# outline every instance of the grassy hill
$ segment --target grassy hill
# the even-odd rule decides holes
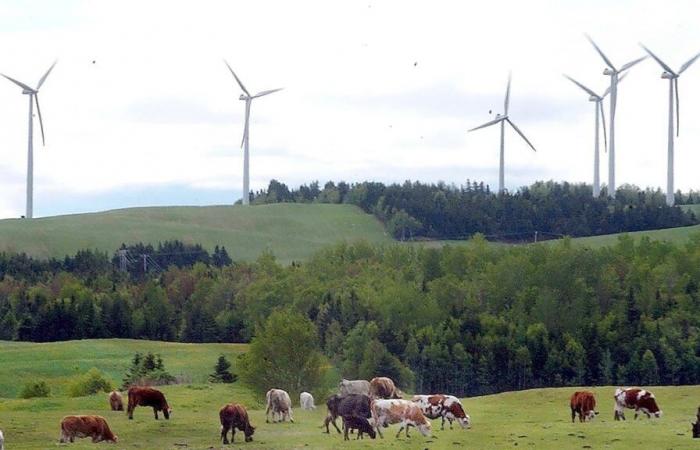
[[[60,216],[28,220],[18,219],[0,220],[0,251],[24,252],[35,257],[62,257],[82,249],[97,249],[112,253],[123,243],[155,243],[166,240],[178,239],[188,243],[199,243],[212,252],[215,245],[224,245],[234,260],[253,260],[266,249],[271,249],[281,262],[303,259],[325,245],[344,239],[350,241],[361,239],[374,243],[391,242],[391,238],[385,234],[382,224],[372,216],[351,205],[319,204],[272,204],[248,207],[238,206],[171,207],[134,208],[95,213]]]
[[[295,398],[294,424],[265,424],[262,401],[238,383],[231,385],[208,385],[203,379],[219,352],[244,352],[245,346],[225,344],[175,344],[145,341],[117,340],[92,340],[42,344],[0,342],[0,428],[5,432],[6,448],[43,449],[54,447],[58,439],[60,418],[68,414],[97,414],[105,416],[121,442],[114,448],[155,449],[185,448],[193,449],[220,448],[218,410],[226,402],[240,402],[248,407],[253,425],[257,427],[253,443],[243,443],[241,433],[236,434],[236,448],[265,449],[303,448],[308,449],[345,448],[470,449],[534,448],[538,449],[599,448],[626,449],[651,448],[692,449],[698,446],[691,438],[689,421],[693,416],[700,400],[700,386],[652,387],[665,414],[660,420],[612,421],[612,387],[591,387],[597,397],[600,416],[592,423],[571,423],[567,399],[576,388],[541,389],[470,398],[462,400],[473,422],[472,429],[439,430],[439,420],[433,420],[434,437],[424,438],[412,428],[410,438],[395,439],[397,425],[386,429],[384,439],[343,442],[339,434],[324,435],[320,427],[326,412],[322,399],[317,399],[318,409],[310,412],[298,410]],[[71,399],[58,392],[48,399],[16,400],[6,386],[21,384],[24,379],[41,375],[53,386],[60,385],[79,368],[97,366],[118,378],[128,365],[131,354],[135,350],[160,352],[164,356],[166,367],[177,373],[190,374],[193,383],[162,387],[174,412],[170,420],[154,421],[150,410],[138,407],[133,421],[128,421],[124,413],[109,411],[105,394]],[[89,439],[70,445],[74,449],[96,449]]]

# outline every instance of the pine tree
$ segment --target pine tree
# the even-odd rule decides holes
[[[219,357],[215,366],[215,372],[209,375],[209,379],[211,383],[234,383],[237,379],[237,375],[230,372],[231,363],[227,359],[222,353]]]

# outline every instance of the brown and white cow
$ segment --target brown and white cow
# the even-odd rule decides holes
[[[120,393],[116,391],[112,391],[108,396],[109,403],[112,411],[124,411],[123,403],[123,399]]]
[[[169,419],[172,410],[169,406],[164,395],[161,391],[148,387],[133,386],[128,391],[128,401],[127,412],[129,420],[133,419],[133,410],[138,406],[152,407],[154,412],[155,419],[158,420],[158,411],[162,411],[165,419]]]
[[[339,396],[346,396],[352,394],[361,394],[369,396],[370,394],[370,383],[365,380],[352,380],[342,379],[339,385]]]
[[[470,424],[470,416],[466,414],[462,404],[458,398],[452,395],[434,394],[432,395],[417,395],[413,396],[412,401],[420,407],[424,415],[431,419],[437,419],[439,416],[442,420],[441,427],[444,431],[444,425],[446,418],[449,422],[451,430],[453,421],[457,421],[462,428],[469,428]]]
[[[232,434],[231,443],[234,443],[235,437],[235,432],[236,428],[244,432],[246,442],[251,442],[255,429],[250,423],[247,411],[241,404],[228,404],[221,408],[219,413],[221,425],[221,437],[224,444],[229,444],[227,437],[229,429]]]
[[[406,428],[406,436],[409,437],[408,430],[409,426],[415,426],[420,431],[422,435],[427,437],[431,435],[431,426],[430,422],[425,416],[419,406],[411,401],[399,399],[377,399],[372,401],[371,408],[372,418],[377,431],[382,439],[381,427],[399,423],[402,425],[396,435],[397,439],[403,429]]]
[[[614,395],[615,403],[615,409],[614,420],[626,420],[624,414],[624,408],[635,409],[635,418],[636,420],[641,410],[650,419],[652,415],[657,418],[661,417],[662,413],[657,404],[654,394],[646,390],[638,388],[626,388],[628,389],[617,388]]]
[[[90,415],[65,416],[61,422],[61,434],[60,443],[73,442],[75,438],[81,438],[90,437],[94,443],[105,441],[116,443],[118,438],[113,434],[104,418],[100,416]]]
[[[599,412],[595,411],[596,401],[592,392],[586,391],[577,391],[570,397],[570,403],[572,422],[575,422],[575,417],[577,413],[581,422],[594,419]]]
[[[398,399],[402,397],[399,390],[396,387],[392,379],[387,377],[375,377],[370,382],[370,397],[380,399]]]
[[[289,395],[286,391],[279,389],[270,389],[266,394],[266,402],[267,406],[266,413],[266,423],[269,423],[268,416],[271,410],[273,423],[276,422],[275,417],[276,413],[279,417],[279,421],[282,422],[286,419],[293,423],[291,400]]]

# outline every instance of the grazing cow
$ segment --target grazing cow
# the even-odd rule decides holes
[[[358,434],[357,439],[363,438],[363,433],[369,434],[372,439],[376,439],[376,433],[373,427],[369,422],[367,418],[354,415],[348,416],[343,416],[344,433],[344,440],[349,440],[348,434],[349,430],[358,429]]]
[[[440,429],[444,430],[445,419],[449,420],[450,429],[452,429],[453,421],[457,421],[462,428],[468,428],[470,425],[470,416],[466,414],[462,404],[458,398],[451,395],[436,394],[432,395],[417,395],[413,396],[412,401],[420,407],[424,415],[431,419],[437,419],[439,416],[442,420]]]
[[[374,377],[370,382],[370,395],[372,398],[389,399],[398,399],[402,397],[399,390],[395,387],[394,381],[387,377]]]
[[[329,433],[329,424],[333,424],[338,433],[342,433],[341,432],[336,423],[336,420],[339,415],[339,408],[342,398],[340,395],[334,394],[328,398],[326,402],[327,408],[327,415],[324,421],[323,425],[326,429],[326,433]]]
[[[67,416],[62,419],[61,424],[61,434],[60,443],[73,442],[75,438],[80,438],[91,437],[93,443],[105,441],[117,442],[117,436],[113,434],[104,418],[100,416],[90,415],[80,415],[76,416]]]
[[[286,391],[279,389],[271,389],[266,394],[266,401],[267,405],[266,414],[266,423],[269,423],[268,416],[269,412],[272,411],[272,415],[273,423],[276,422],[275,418],[275,414],[279,415],[280,420],[278,421],[283,422],[287,417],[293,424],[291,401],[289,395]]]
[[[382,399],[372,400],[371,408],[372,416],[377,431],[382,438],[383,436],[380,428],[392,424],[399,423],[402,425],[396,435],[397,439],[403,429],[406,428],[406,436],[409,437],[408,430],[409,426],[416,426],[422,435],[428,437],[431,435],[431,426],[430,421],[426,418],[421,409],[418,405],[410,401],[398,399],[392,399],[386,400]]]
[[[0,450],[4,450],[4,436],[2,430],[0,430]]]
[[[313,395],[307,392],[302,392],[300,395],[300,405],[302,409],[307,410],[313,410],[317,408],[315,407]]]
[[[698,411],[696,416],[697,418],[696,422],[692,424],[692,432],[693,438],[700,438],[700,407],[698,407]],[[0,445],[0,450],[2,450],[1,446]],[[1,431],[0,434],[1,436]]]
[[[363,421],[358,419],[371,419],[371,398],[362,394],[351,394],[340,399],[337,414],[342,417],[345,434],[354,429],[359,429],[358,438],[361,438],[363,432],[367,432]],[[369,433],[371,437],[374,438],[373,433]]]
[[[646,390],[638,388],[626,388],[628,389],[617,388],[614,395],[615,403],[615,409],[614,420],[626,420],[624,413],[624,408],[635,409],[635,418],[636,420],[640,411],[644,413],[650,419],[652,415],[657,418],[661,417],[662,413],[657,404],[654,394]]]
[[[231,443],[234,443],[235,437],[235,432],[236,428],[244,432],[246,442],[251,442],[255,429],[256,428],[250,425],[248,414],[245,408],[239,404],[227,404],[221,408],[219,413],[221,425],[221,437],[223,441],[223,444],[229,444],[227,437],[228,431],[230,430],[232,434]]]
[[[110,405],[112,411],[122,411],[124,410],[123,405],[123,400],[122,396],[119,392],[115,391],[113,391],[109,394],[108,398]]]
[[[152,407],[154,412],[155,419],[158,420],[158,411],[162,411],[165,419],[169,419],[172,410],[169,406],[162,392],[158,390],[148,387],[143,387],[133,386],[128,391],[128,404],[127,411],[128,417],[131,421],[133,418],[133,412],[136,406]]]
[[[570,403],[572,423],[575,422],[576,413],[578,414],[580,422],[584,422],[587,420],[593,420],[598,413],[595,409],[596,403],[593,393],[586,391],[577,391],[570,397]]]
[[[342,379],[339,385],[339,392],[340,396],[346,396],[350,394],[357,394],[370,395],[370,383],[365,380],[350,380]]]

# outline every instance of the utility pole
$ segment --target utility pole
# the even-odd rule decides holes
[[[535,231],[534,234],[534,242],[537,243],[538,241],[538,231]]]
[[[148,255],[144,254],[142,254],[143,266],[143,273],[146,274],[147,272],[147,259]]]

